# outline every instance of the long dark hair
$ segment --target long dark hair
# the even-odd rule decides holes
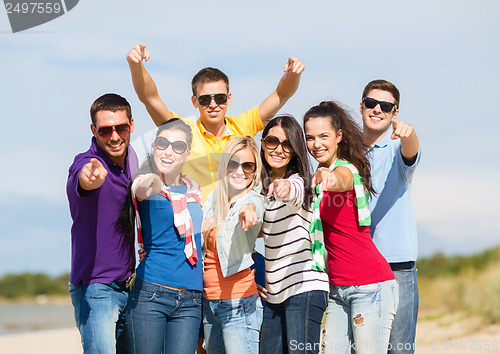
[[[353,119],[350,114],[337,103],[332,101],[323,101],[320,104],[309,109],[304,116],[304,126],[309,119],[316,118],[328,118],[333,128],[336,132],[342,129],[342,139],[338,145],[338,149],[337,154],[338,158],[348,161],[357,168],[366,189],[371,195],[375,194],[371,180],[371,165],[367,156],[368,147],[364,142],[362,132],[359,126]]]
[[[262,134],[263,139],[269,134],[269,130],[276,126],[280,126],[284,131],[287,138],[290,142],[293,150],[293,155],[288,165],[283,177],[287,178],[296,173],[303,178],[305,191],[302,207],[309,211],[313,195],[310,187],[311,181],[311,169],[307,155],[307,151],[302,128],[293,116],[289,115],[281,115],[274,118],[267,123]],[[265,158],[264,148],[261,144],[261,149],[260,153],[263,164],[261,176],[262,184],[262,193],[266,196],[272,177],[272,170]]]
[[[115,224],[115,230],[122,235],[128,244],[134,245],[135,239],[135,210],[131,188],[133,181],[137,176],[149,173],[154,173],[160,175],[160,172],[155,163],[153,153],[147,155],[146,159],[141,165],[136,174],[129,182],[127,190],[128,190],[127,196],[123,205],[119,216]],[[191,148],[192,138],[192,133],[191,128],[180,119],[177,117],[166,122],[159,126],[155,138],[156,139],[163,130],[178,130],[186,133],[186,141],[189,149]]]

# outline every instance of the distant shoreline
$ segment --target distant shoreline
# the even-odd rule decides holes
[[[47,304],[58,305],[58,304],[62,305],[71,304],[71,299],[69,293],[64,295],[40,295],[33,297],[20,297],[11,299],[2,297],[0,297],[0,305],[17,304],[17,305],[21,304],[34,305],[43,305]]]
[[[30,332],[36,332],[42,330],[59,329],[75,327],[74,310],[68,297],[51,297],[49,298],[41,297],[29,298],[17,299],[14,301],[4,301],[0,302],[0,336]]]

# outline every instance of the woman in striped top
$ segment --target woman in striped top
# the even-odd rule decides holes
[[[262,231],[265,243],[266,289],[263,290],[267,301],[265,309],[261,333],[261,353],[288,353],[303,348],[309,353],[319,353],[321,321],[328,302],[328,278],[325,272],[314,270],[309,232],[311,213],[310,167],[308,162],[306,147],[301,127],[292,116],[285,115],[276,117],[267,124],[262,135],[261,156],[263,163],[262,179],[263,183],[263,194],[267,195],[270,201],[266,208]]]

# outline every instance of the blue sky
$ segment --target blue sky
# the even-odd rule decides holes
[[[418,132],[423,150],[422,161],[415,175],[412,199],[420,233],[420,255],[427,255],[439,251],[449,254],[466,254],[500,244],[499,207],[500,192],[493,183],[500,181],[500,168],[496,142],[500,126],[496,105],[500,96],[500,33],[498,1],[427,0],[421,1],[288,1],[217,2],[117,1],[84,0],[66,15],[33,29],[12,34],[5,10],[0,9],[0,110],[4,127],[1,141],[0,220],[4,252],[0,260],[0,272],[42,271],[57,274],[70,270],[70,219],[65,192],[67,170],[76,154],[87,149],[90,141],[89,108],[94,99],[106,92],[116,92],[127,98],[131,104],[136,125],[133,140],[155,127],[133,91],[125,55],[137,42],[146,42],[152,57],[147,66],[169,108],[186,117],[196,113],[190,102],[190,79],[201,67],[216,66],[229,75],[233,100],[228,113],[235,114],[259,104],[276,86],[288,55],[298,56],[306,66],[298,93],[282,108],[282,113],[291,113],[300,121],[307,109],[325,99],[335,99],[348,106],[359,120],[358,107],[363,86],[372,79],[384,78],[395,83],[401,91],[400,120],[413,124]]]

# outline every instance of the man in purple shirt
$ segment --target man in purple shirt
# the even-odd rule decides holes
[[[125,309],[128,296],[127,281],[135,269],[134,244],[134,234],[123,236],[115,230],[115,224],[127,195],[127,187],[130,179],[137,170],[137,156],[129,144],[133,126],[130,104],[122,97],[115,94],[105,94],[97,99],[92,105],[90,111],[92,122],[90,126],[93,136],[89,150],[76,156],[69,170],[67,185],[67,192],[73,225],[71,229],[72,241],[72,260],[69,287],[77,326],[80,332],[84,353],[130,353],[125,320]]]

